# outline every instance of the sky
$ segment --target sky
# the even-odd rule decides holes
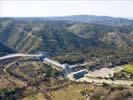
[[[0,0],[0,17],[40,17],[57,16],[75,15],[82,15],[80,14],[90,15],[105,16],[120,17],[125,18],[129,18],[133,19],[133,0],[63,0],[41,0]]]

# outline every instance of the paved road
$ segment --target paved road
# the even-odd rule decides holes
[[[0,60],[5,60],[10,58],[19,57],[40,57],[43,55],[41,54],[25,54],[18,53],[14,54],[11,54],[1,57],[0,56]],[[49,63],[59,67],[63,69],[65,69],[66,66],[62,64],[61,64],[58,62],[50,59],[46,57],[42,59],[44,60],[42,61],[45,61]],[[74,64],[76,65],[71,65],[68,67],[73,68],[74,67],[86,65],[87,64]]]
[[[18,53],[14,54],[10,54],[2,57],[0,57],[0,60],[5,60],[10,58],[19,57],[41,57],[43,55],[41,54],[23,54]],[[59,62],[52,60],[46,57],[44,57],[43,59],[44,63],[45,61],[60,68],[64,69],[66,67],[64,65],[59,63]]]
[[[113,80],[99,79],[94,78],[92,79],[93,78],[91,78],[85,77],[81,78],[78,80],[75,81],[84,82],[84,81],[92,83],[93,82],[97,84],[102,84],[104,82],[108,84],[118,84],[125,85],[129,85],[133,84],[133,81],[119,80],[111,81]],[[38,57],[42,55],[38,54],[34,55],[36,54],[9,54],[11,55],[7,55],[3,57],[0,57],[0,60],[11,58],[16,57]],[[64,69],[66,67],[64,65],[59,63],[59,62],[52,60],[46,57],[42,60],[52,64]],[[19,81],[15,79],[14,78],[14,77],[9,74],[6,70],[8,68],[13,64],[15,63],[13,62],[11,63],[2,70],[9,76],[11,81],[16,81],[14,80]]]
[[[84,78],[81,78],[75,81],[82,82],[87,82],[91,83],[102,84],[103,82],[111,85],[113,84],[116,85],[124,85],[131,86],[132,83],[133,85],[133,81],[123,80],[116,80],[112,81],[114,80],[111,80],[107,79],[109,80],[105,79],[99,79],[86,77],[82,77]]]
[[[15,54],[11,54],[1,57],[0,56],[0,60],[9,59],[9,58],[20,57],[38,57],[42,55],[40,54],[21,54],[17,53]]]

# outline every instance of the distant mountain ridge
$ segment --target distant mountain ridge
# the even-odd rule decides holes
[[[44,22],[42,21],[49,21],[47,20],[52,21],[66,21],[77,22],[81,22],[95,24],[111,25],[114,26],[128,26],[133,25],[133,19],[122,18],[118,18],[106,16],[102,16],[88,15],[71,15],[67,16],[63,16],[47,17],[14,17],[16,21],[17,19],[20,20],[21,18],[21,21],[31,21],[35,22],[37,21],[42,22],[40,21]],[[9,19],[12,17],[0,17],[0,19],[7,18],[5,19]]]
[[[99,24],[110,25],[114,25],[117,26],[115,25],[119,26],[128,25],[126,26],[131,25],[133,25],[133,20],[129,19],[131,20],[123,18],[116,18],[105,16],[101,16],[87,15],[70,15],[72,16],[68,16],[54,17],[48,17],[45,19],[56,20],[61,20],[79,22],[83,22],[95,24]]]

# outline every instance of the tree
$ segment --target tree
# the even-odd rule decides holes
[[[54,69],[49,65],[48,64],[46,71],[45,69],[45,73],[46,75],[44,76],[49,78],[52,77],[56,77],[56,70]]]

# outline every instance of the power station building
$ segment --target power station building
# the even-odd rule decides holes
[[[78,79],[84,77],[84,75],[88,73],[88,70],[85,69],[75,72],[72,73],[67,75],[67,77],[71,78],[73,80]]]

